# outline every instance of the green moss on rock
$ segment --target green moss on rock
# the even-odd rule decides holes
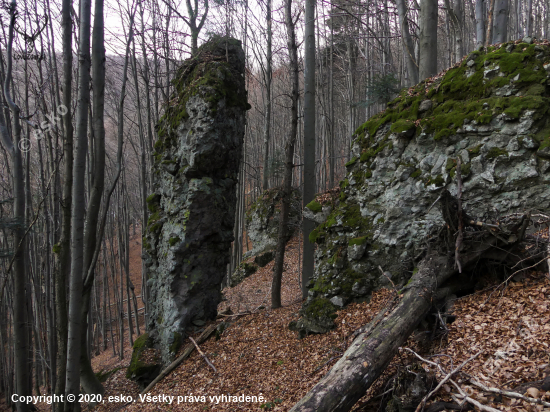
[[[148,209],[151,213],[153,213],[157,212],[160,204],[160,195],[156,193],[153,193],[147,197],[146,200],[147,205]]]
[[[541,119],[550,107],[546,83],[546,71],[540,68],[541,62],[536,57],[535,45],[516,46],[512,53],[507,52],[505,44],[496,48],[491,48],[486,52],[471,53],[458,67],[450,68],[443,77],[437,78],[427,86],[424,82],[400,92],[399,96],[389,103],[386,110],[374,116],[356,130],[354,136],[363,148],[369,148],[374,142],[373,137],[384,124],[391,123],[390,132],[400,133],[415,126],[417,135],[421,132],[433,134],[436,141],[445,139],[457,133],[458,128],[462,127],[466,119],[475,120],[479,125],[489,123],[493,117],[504,112],[512,118],[518,118],[524,110],[537,110],[537,119]],[[418,107],[427,97],[434,102],[434,106],[428,116],[421,117],[418,112]],[[520,96],[499,97],[495,95],[496,91],[504,86],[520,91]],[[472,60],[475,64],[470,68],[466,63]],[[538,45],[545,48],[548,53],[548,46]]]
[[[185,62],[178,70],[173,81],[174,93],[166,110],[156,127],[158,139],[154,146],[157,153],[164,151],[175,144],[175,131],[181,122],[189,118],[187,110],[187,103],[191,97],[200,96],[208,105],[212,116],[216,115],[220,101],[224,101],[226,107],[239,107],[245,110],[250,108],[246,95],[241,92],[239,86],[240,82],[233,79],[240,74],[233,71],[229,63],[221,59],[201,59],[195,58]],[[234,39],[218,37],[204,44],[204,49],[198,51],[197,56],[209,52],[225,44],[224,42],[239,42]]]
[[[169,352],[173,355],[175,355],[181,347],[183,338],[181,334],[177,332],[173,332],[172,337],[172,343],[169,347]]]
[[[444,128],[440,130],[434,135],[434,140],[440,140],[444,138],[448,137],[454,134],[453,131],[447,128]]]
[[[345,163],[345,167],[349,167],[355,164],[357,160],[357,157],[353,157],[351,160]]]
[[[508,156],[508,152],[505,150],[497,147],[493,147],[487,152],[486,157],[488,159],[492,159],[496,158],[500,156]]]
[[[484,144],[480,144],[476,146],[468,149],[469,156],[472,158],[473,158],[480,155],[480,150],[483,145]]]
[[[319,320],[327,318],[333,320],[337,318],[336,312],[337,308],[328,299],[324,298],[318,298],[313,300],[302,310],[302,314],[310,318]]]
[[[409,176],[412,177],[414,179],[415,179],[421,176],[422,172],[422,170],[418,168]]]
[[[315,200],[312,201],[305,206],[314,213],[318,213],[322,211],[322,205],[318,202]]]
[[[235,270],[231,277],[230,282],[230,287],[234,287],[253,274],[258,270],[258,265],[254,263],[250,262],[245,262],[243,261]]]
[[[126,373],[126,377],[135,381],[142,387],[146,387],[157,376],[161,369],[161,364],[157,361],[151,363],[147,363],[142,359],[142,355],[145,350],[153,347],[153,342],[147,333],[143,334],[134,341],[132,357]]]
[[[171,237],[168,242],[170,246],[173,246],[179,243],[180,241],[181,243],[181,239],[180,238],[176,236],[177,237]]]
[[[349,240],[348,244],[350,245],[348,246],[358,245],[362,245],[366,243],[367,241],[367,236],[364,236],[355,238]]]
[[[331,212],[324,223],[318,226],[310,233],[309,238],[310,242],[315,243],[321,243],[325,237],[326,231],[337,224],[342,224],[343,226],[359,230],[364,233],[370,233],[372,229],[372,219],[368,217],[363,217],[361,214],[359,205],[355,204],[347,204],[343,202]]]

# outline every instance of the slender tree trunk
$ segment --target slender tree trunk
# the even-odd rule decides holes
[[[13,329],[15,360],[15,388],[16,394],[26,396],[31,395],[31,377],[29,373],[29,365],[31,361],[29,357],[29,338],[27,316],[27,293],[26,288],[27,274],[25,264],[26,243],[25,238],[25,180],[22,154],[20,149],[21,135],[20,110],[13,100],[9,90],[12,85],[12,66],[14,33],[17,13],[16,2],[12,1],[9,5],[10,20],[6,56],[7,63],[3,89],[4,98],[12,114],[12,120],[11,137],[4,112],[0,113],[0,138],[6,150],[10,155],[12,164],[13,214],[16,225],[13,237],[14,253],[13,258],[12,273],[14,289],[13,296]],[[23,402],[16,402],[17,412],[24,412],[30,410],[29,405]],[[3,293],[4,282],[2,282],[0,293]]]
[[[329,149],[330,157],[329,184],[330,188],[334,188],[335,174],[335,159],[336,155],[335,146],[335,121],[334,98],[334,24],[332,16],[330,19],[330,60],[329,95],[330,119],[330,138]]]
[[[450,0],[445,0],[445,4],[447,12],[448,17],[451,23],[453,29],[454,51],[454,63],[461,61],[464,54],[463,47],[463,40],[462,36],[463,26],[463,17],[462,0],[453,0],[452,6]]]
[[[508,18],[509,6],[508,0],[495,0],[494,16],[493,29],[494,34],[493,43],[503,43],[507,41]]]
[[[295,26],[292,14],[292,0],[286,0],[284,5],[285,11],[285,21],[287,32],[287,45],[290,57],[291,82],[292,86],[291,95],[291,116],[290,129],[285,148],[285,163],[282,202],[279,221],[278,238],[272,286],[272,308],[277,308],[281,307],[281,284],[288,225],[288,219],[292,187],[292,182],[294,149],[297,137],[298,119],[299,77],[298,59]]]
[[[494,12],[495,0],[490,0],[489,9],[487,14],[488,16],[487,24],[486,41],[485,46],[488,47],[491,43],[492,45],[493,31],[493,25],[494,17],[493,19]]]
[[[346,45],[348,61],[347,70],[347,83],[349,100],[348,105],[348,127],[347,134],[349,145],[348,143],[347,161],[351,160],[351,142],[353,134],[355,130],[355,109],[354,105],[355,97],[355,87],[356,89],[354,72],[355,66],[355,56],[354,45],[351,38],[351,34],[348,34],[348,37],[346,41]],[[385,52],[382,56],[386,56]]]
[[[526,20],[526,36],[532,36],[533,31],[532,22],[532,0],[527,0],[527,6],[526,15],[527,13]]]
[[[76,149],[73,170],[72,205],[71,216],[71,266],[69,286],[70,290],[69,303],[68,327],[67,363],[65,412],[81,410],[78,402],[71,402],[67,399],[67,395],[73,395],[78,398],[80,386],[80,379],[81,331],[82,331],[81,316],[82,292],[83,288],[84,250],[84,242],[85,178],[87,150],[88,112],[90,97],[90,26],[91,0],[81,0],[80,15],[78,99],[77,105],[76,124]]]
[[[316,159],[315,152],[316,148],[315,127],[316,124],[315,119],[315,68],[316,64],[315,57],[315,0],[306,0],[305,5],[305,31],[304,36],[305,44],[304,77],[304,138],[303,142],[304,164],[303,175],[304,173],[303,207],[315,199],[316,185],[315,163]],[[308,281],[313,277],[314,263],[314,244],[309,241],[309,235],[314,229],[316,225],[314,221],[304,218],[303,221],[303,234],[304,238],[303,247],[303,256],[302,279],[301,283],[302,289],[302,298],[306,298],[308,291]]]
[[[409,73],[409,85],[414,85],[418,83],[418,67],[414,55],[414,44],[410,33],[407,15],[408,11],[408,8],[406,4],[406,0],[396,0],[396,2],[401,32],[403,42],[404,56],[408,73]]]
[[[485,34],[486,36],[485,26],[484,0],[476,0],[475,7],[476,32],[476,49],[482,48],[485,44]]]
[[[264,121],[264,137],[263,144],[264,148],[263,171],[263,177],[262,188],[264,191],[268,189],[268,179],[269,157],[270,132],[271,124],[272,99],[271,95],[272,71],[272,18],[271,14],[272,0],[266,0],[266,13],[267,35],[267,46],[266,58],[267,58],[265,74],[266,92],[266,101]]]
[[[72,66],[73,62],[72,51],[72,19],[71,14],[72,4],[71,0],[62,0],[62,28],[63,38],[62,42],[63,54],[63,106],[66,113],[62,119],[64,135],[63,143],[64,175],[62,191],[61,214],[61,235],[57,249],[59,253],[58,269],[55,274],[55,297],[57,340],[58,349],[56,362],[57,376],[55,392],[59,397],[65,393],[67,354],[68,321],[66,288],[67,278],[70,268],[71,204],[71,196],[73,180],[73,136],[72,113]],[[60,412],[63,408],[62,404],[57,404],[54,409]]]
[[[99,217],[104,187],[105,163],[104,95],[105,81],[104,19],[103,14],[103,0],[95,0],[93,38],[92,50],[93,94],[92,126],[93,130],[93,163],[90,167],[92,174],[92,184],[85,225],[84,233],[83,274],[87,274],[92,264],[95,250],[101,239],[97,239]],[[83,287],[81,309],[81,341],[80,368],[81,384],[85,393],[92,394],[103,394],[103,388],[92,369],[86,344],[88,332],[88,323],[93,282],[93,276],[91,281],[85,281]]]
[[[429,77],[437,74],[437,33],[438,17],[437,0],[422,0],[421,4],[420,19],[419,60],[419,79],[424,80]]]

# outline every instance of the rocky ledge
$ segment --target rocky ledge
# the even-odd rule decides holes
[[[402,91],[398,97],[389,103],[387,109],[360,126],[354,136],[351,161],[347,163],[347,176],[340,184],[340,195],[332,202],[321,204],[315,201],[309,204],[305,212],[321,223],[311,234],[310,241],[317,243],[314,278],[310,281],[308,298],[301,311],[303,316],[293,327],[303,333],[324,332],[331,328],[335,310],[351,302],[367,299],[374,289],[390,284],[403,285],[412,274],[426,238],[434,228],[442,227],[443,221],[436,207],[430,208],[444,187],[455,195],[457,190],[456,167],[460,157],[465,209],[474,217],[489,222],[493,217],[527,210],[550,210],[550,123],[547,118],[550,105],[550,49],[549,45],[517,42],[473,52],[460,63],[439,76]]]

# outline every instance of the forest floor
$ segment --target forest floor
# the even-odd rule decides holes
[[[294,238],[287,244],[282,293],[283,308],[269,310],[272,262],[235,287],[224,291],[224,301],[220,304],[219,311],[230,308],[234,314],[251,312],[242,316],[223,317],[215,322],[225,321],[229,326],[218,341],[213,337],[199,346],[217,370],[216,374],[196,351],[150,391],[149,396],[161,398],[140,401],[138,385],[124,377],[132,353],[127,339],[122,361],[109,348],[91,361],[96,372],[117,370],[105,381],[104,403],[96,407],[95,411],[206,411],[257,411],[262,410],[287,411],[315,385],[337,361],[353,340],[353,332],[373,318],[395,291],[384,289],[374,293],[370,302],[352,304],[338,312],[335,329],[324,335],[311,335],[301,340],[288,329],[288,323],[297,319],[301,301],[298,266],[300,245],[299,239]],[[512,389],[521,383],[541,380],[550,373],[550,314],[549,305],[550,283],[547,272],[520,273],[504,284],[494,283],[483,290],[456,300],[454,310],[457,320],[447,326],[449,331],[430,341],[411,337],[405,346],[432,358],[448,371],[481,351],[478,357],[464,366],[463,370],[487,386]],[[375,395],[385,391],[388,378],[405,365],[411,363],[413,355],[403,349],[394,359],[384,374],[355,407],[353,411],[378,411],[382,398]],[[462,381],[462,388],[480,402],[502,411],[550,411],[523,401],[490,397]],[[133,271],[136,290],[140,280],[139,236],[132,243]],[[223,395],[263,397],[259,402],[217,402],[215,397]],[[445,385],[434,399],[451,402],[449,386]],[[133,402],[108,402],[110,396],[132,396]],[[550,392],[539,391],[539,398],[550,402]],[[162,399],[163,395],[175,397],[171,404]],[[43,405],[40,410],[49,410]]]

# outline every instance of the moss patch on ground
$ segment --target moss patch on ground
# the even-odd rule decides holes
[[[142,355],[145,350],[153,347],[153,342],[147,333],[143,334],[134,341],[132,357],[130,364],[127,369],[126,376],[129,379],[137,381],[140,385],[145,386],[153,380],[160,371],[161,366],[160,363],[150,363],[142,361]]]
[[[337,312],[337,307],[331,303],[329,299],[323,298],[316,298],[307,304],[300,310],[300,314],[308,319],[316,322],[329,330],[335,327],[333,320],[337,318],[336,310]]]

